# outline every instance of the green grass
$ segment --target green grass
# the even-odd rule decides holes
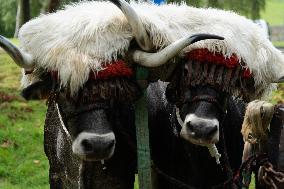
[[[27,102],[21,98],[19,94],[20,92],[19,88],[20,70],[3,51],[0,54],[0,189],[13,189],[32,188],[43,189],[48,188],[48,163],[43,150],[43,131],[44,117],[46,109],[44,102],[39,101]]]
[[[280,47],[284,48],[284,41],[274,41],[273,43],[276,47]]]
[[[261,12],[261,18],[262,18],[269,22],[270,25],[284,25],[284,0],[266,0],[266,8],[265,10]]]

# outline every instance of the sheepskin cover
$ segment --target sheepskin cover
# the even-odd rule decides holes
[[[122,12],[116,6],[109,2],[93,1],[95,2],[83,2],[66,6],[65,9],[52,14],[42,15],[26,23],[21,29],[19,35],[22,49],[27,52],[33,55],[36,61],[36,66],[43,68],[49,71],[58,71],[62,87],[68,86],[75,92],[87,81],[90,71],[98,72],[103,69],[104,65],[109,64],[120,56],[124,57],[128,49],[133,36],[131,28]],[[255,87],[266,86],[266,90],[260,95],[262,96],[275,87],[271,82],[277,80],[283,74],[284,66],[284,57],[279,50],[276,49],[268,39],[262,29],[249,20],[232,12],[214,9],[193,8],[184,4],[179,5],[175,4],[167,4],[159,6],[152,4],[131,2],[131,5],[136,11],[140,17],[154,45],[157,49],[161,49],[180,38],[198,33],[207,33],[219,35],[225,37],[224,41],[214,40],[208,40],[199,42],[184,49],[182,53],[196,49],[205,48],[214,53],[217,52],[222,53],[225,57],[229,57],[233,54],[237,56],[240,61],[241,66],[250,68],[255,81]],[[35,80],[35,76],[31,74],[23,77],[23,85],[27,85]]]

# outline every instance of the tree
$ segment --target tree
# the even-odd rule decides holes
[[[251,15],[252,19],[256,19],[260,18],[260,11],[265,9],[265,0],[251,0],[252,5],[251,6]]]
[[[41,1],[42,6],[41,11],[41,13],[50,13],[56,11],[60,5],[60,0],[43,0],[45,1]]]
[[[230,10],[232,10],[248,17],[252,19],[256,19],[260,18],[260,12],[265,9],[265,0],[216,0],[186,0],[184,1],[189,5],[190,5],[198,7],[209,7],[220,8]],[[177,2],[179,3],[185,0],[169,0],[167,1],[170,2]]]
[[[68,4],[72,2],[77,2],[81,0],[44,0],[42,1],[41,2],[42,7],[41,9],[41,13],[49,13],[54,12],[64,5]]]
[[[4,0],[0,0],[0,34],[8,37],[12,37],[14,33],[15,28],[15,24],[17,8],[17,1],[15,0],[8,0],[10,1]]]
[[[30,19],[30,4],[29,0],[18,0],[18,5],[16,19],[16,25],[15,30],[14,37],[18,37],[19,29],[20,27]]]

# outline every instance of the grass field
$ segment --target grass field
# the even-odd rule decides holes
[[[265,10],[261,12],[261,18],[262,18],[269,22],[270,25],[284,25],[284,0],[266,0],[266,8]]]
[[[270,26],[279,25],[284,25],[284,0],[266,0],[266,6],[265,10],[261,12],[261,18],[267,21],[270,25]],[[284,41],[274,41],[273,44],[278,47],[284,47]]]
[[[39,189],[48,188],[48,163],[43,150],[43,125],[46,108],[43,102],[36,101],[28,103],[21,98],[19,94],[20,92],[19,88],[20,70],[11,60],[7,55],[0,51],[0,189],[8,189],[37,188]]]
[[[284,41],[274,41],[273,44],[277,47],[279,47],[284,48]]]

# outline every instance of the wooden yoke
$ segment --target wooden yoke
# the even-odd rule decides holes
[[[137,65],[136,72],[136,78],[143,91],[143,95],[142,96],[135,104],[135,121],[136,127],[137,149],[137,155],[138,173],[139,185],[139,189],[152,189],[151,168],[151,160],[150,153],[149,138],[148,119],[148,115],[146,99],[146,91],[148,74],[148,70],[142,67],[138,66]]]

